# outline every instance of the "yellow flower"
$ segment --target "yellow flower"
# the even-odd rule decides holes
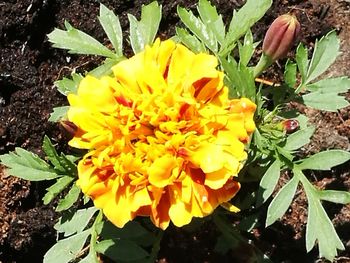
[[[68,117],[78,128],[74,138],[69,142],[71,146],[89,150],[78,165],[78,184],[84,193],[92,198],[96,207],[101,208],[108,219],[120,228],[137,216],[149,216],[156,226],[165,229],[171,221],[178,227],[189,223],[193,217],[203,217],[210,214],[219,205],[230,200],[237,192],[241,186],[234,179],[242,167],[242,162],[248,157],[244,147],[255,127],[253,119],[256,105],[246,98],[229,100],[228,89],[223,83],[224,73],[217,70],[218,61],[214,56],[206,54],[195,54],[185,47],[170,40],[161,42],[157,40],[152,47],[147,46],[144,51],[120,63],[113,67],[114,77],[105,76],[100,79],[87,75],[80,83],[77,94],[68,95],[70,106]]]

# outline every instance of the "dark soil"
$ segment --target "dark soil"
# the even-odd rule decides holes
[[[100,60],[91,56],[78,56],[69,54],[65,51],[52,48],[46,37],[55,27],[63,28],[64,19],[68,21],[74,26],[90,34],[107,44],[103,31],[97,20],[100,1],[120,15],[122,28],[126,33],[128,25],[125,13],[131,13],[138,16],[142,4],[149,2],[145,0],[106,0],[102,1],[64,0],[8,0],[0,2],[0,154],[7,153],[17,147],[22,147],[40,154],[43,135],[47,134],[60,149],[65,149],[66,139],[60,132],[56,124],[48,122],[49,115],[54,107],[66,104],[66,99],[58,93],[53,85],[54,81],[68,75],[73,71],[83,72],[97,66]],[[53,226],[58,216],[52,206],[43,206],[41,199],[48,184],[32,183],[8,176],[0,166],[0,262],[41,262],[44,254],[54,244],[56,236]],[[348,0],[276,0],[271,10],[254,28],[255,39],[262,39],[267,27],[278,15],[288,12],[294,12],[302,24],[302,33],[299,39],[312,49],[315,40],[332,29],[337,29],[342,40],[342,54],[335,64],[327,74],[329,76],[350,75],[350,50],[349,46],[350,24],[350,5]],[[266,229],[259,227],[253,230],[250,239],[275,262],[315,262],[317,258],[317,249],[306,254],[304,238],[307,206],[304,193],[300,191],[287,214],[281,221]],[[209,222],[193,233],[180,229],[173,229],[167,232],[161,245],[159,262],[249,262],[233,253],[220,255],[213,250],[217,233]],[[326,149],[333,148],[349,149],[350,125],[350,108],[344,109],[336,113],[326,113],[298,107],[300,111],[304,112],[317,127],[313,140],[303,151],[306,155]],[[350,262],[350,206],[334,206],[325,206],[346,248],[337,258],[335,262]],[[350,190],[349,163],[329,172],[311,174],[310,178],[319,188]],[[173,35],[175,26],[179,20],[176,14],[177,4],[194,10],[196,0],[160,1],[163,6],[163,17],[159,35],[163,38]],[[239,8],[244,2],[240,0],[215,0],[213,1],[228,22],[233,9]],[[263,76],[270,80],[279,81],[284,60]],[[247,248],[243,247],[239,253],[247,253]],[[288,176],[282,176],[281,186]]]

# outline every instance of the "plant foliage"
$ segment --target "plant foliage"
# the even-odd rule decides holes
[[[177,26],[175,39],[185,45],[193,51],[211,53],[217,56],[221,68],[225,73],[225,83],[229,87],[230,97],[247,97],[255,101],[258,108],[256,116],[257,129],[253,135],[246,167],[240,175],[241,184],[247,181],[258,181],[259,188],[246,195],[237,206],[248,209],[254,209],[268,203],[265,226],[270,226],[286,213],[299,187],[306,193],[308,204],[308,216],[306,230],[306,248],[309,252],[317,243],[320,256],[332,261],[336,256],[338,250],[343,250],[344,246],[338,236],[331,221],[323,207],[322,201],[344,204],[350,203],[350,193],[336,190],[322,190],[315,187],[308,179],[308,170],[316,170],[327,171],[350,160],[350,153],[342,150],[328,150],[300,159],[298,154],[301,148],[309,143],[315,131],[315,127],[307,124],[307,118],[301,114],[293,116],[300,122],[300,130],[290,134],[279,127],[287,113],[283,110],[286,103],[291,100],[299,101],[310,107],[333,112],[350,105],[342,94],[350,89],[350,80],[347,76],[324,79],[319,78],[335,60],[339,52],[340,42],[334,30],[316,42],[310,58],[307,49],[302,43],[297,48],[295,61],[289,59],[285,65],[284,82],[278,87],[266,87],[265,83],[258,84],[251,61],[259,42],[255,42],[250,28],[262,17],[272,4],[271,0],[248,0],[240,10],[234,12],[228,27],[224,24],[222,17],[208,0],[199,0],[197,8],[198,15],[181,7],[176,8],[184,28]],[[145,220],[129,222],[123,229],[117,228],[103,218],[101,211],[93,207],[78,209],[80,190],[77,184],[77,168],[75,162],[82,158],[57,152],[49,138],[45,136],[43,144],[44,160],[35,154],[18,147],[12,152],[0,156],[1,165],[6,165],[8,174],[30,181],[53,180],[52,185],[47,189],[42,201],[47,204],[56,200],[57,204],[56,210],[63,213],[55,227],[58,233],[59,240],[45,255],[43,263],[98,262],[98,252],[117,262],[155,262],[163,231],[153,229]],[[112,46],[113,50],[65,21],[65,30],[56,29],[47,36],[54,47],[66,49],[69,53],[95,55],[105,57],[102,65],[87,73],[97,77],[110,73],[112,66],[124,59],[123,50],[123,36],[119,18],[102,3],[98,19]],[[130,25],[129,38],[132,50],[137,53],[153,43],[157,34],[162,14],[161,7],[156,1],[142,7],[140,20],[128,13],[128,17]],[[216,245],[216,251],[225,253],[230,249],[248,241],[240,235],[239,230],[232,227],[225,213],[220,211],[213,216],[213,220],[221,234]],[[58,91],[64,95],[76,92],[83,75],[73,72],[70,78],[66,77],[55,82]],[[240,229],[251,230],[259,220],[259,212],[241,220]],[[68,106],[54,108],[49,120],[55,122],[65,118]],[[266,256],[254,247],[254,262],[269,262]],[[282,171],[288,171],[289,179],[279,190],[276,189]],[[273,105],[268,110],[266,104]]]

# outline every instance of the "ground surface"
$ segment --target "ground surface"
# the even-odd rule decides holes
[[[104,41],[102,29],[96,21],[100,1],[58,0],[7,0],[0,3],[0,154],[6,153],[17,147],[23,147],[40,154],[43,135],[47,134],[57,145],[65,145],[65,141],[57,126],[47,121],[52,108],[66,103],[66,99],[53,88],[53,82],[70,73],[74,70],[83,72],[96,66],[98,62],[95,57],[85,57],[68,54],[64,51],[52,48],[45,37],[55,27],[62,28],[64,20],[70,21],[72,25]],[[26,182],[9,176],[0,168],[0,262],[41,262],[43,254],[55,241],[55,232],[52,228],[58,216],[50,206],[43,206],[41,199],[47,185]],[[256,39],[261,39],[267,27],[277,15],[293,11],[302,23],[302,33],[299,39],[312,49],[314,40],[332,29],[338,30],[342,43],[342,54],[328,73],[329,76],[350,75],[350,5],[348,0],[275,0],[273,7],[261,22],[257,24],[254,31]],[[286,216],[278,223],[267,229],[256,228],[251,238],[258,247],[276,262],[313,262],[317,260],[317,250],[306,255],[304,240],[307,207],[304,194],[300,191]],[[248,262],[233,252],[223,257],[213,251],[215,232],[209,224],[194,233],[189,233],[183,230],[173,230],[166,234],[161,246],[159,262],[234,262]],[[322,149],[335,148],[349,149],[350,125],[350,108],[342,110],[338,113],[326,113],[299,107],[318,128],[311,143],[304,150],[304,154],[314,153]],[[346,248],[335,262],[350,262],[350,205],[326,207]],[[346,190],[350,189],[349,163],[331,172],[312,174],[312,181],[320,187]],[[159,36],[164,37],[172,35],[178,20],[176,13],[177,4],[193,9],[196,0],[176,0],[172,1],[160,1],[163,5],[163,18]],[[141,5],[149,1],[113,0],[104,0],[103,3],[120,15],[123,29],[127,30],[126,13],[139,14]],[[237,8],[245,1],[237,0],[215,0],[216,5],[225,18],[229,18],[233,8]],[[276,64],[272,71],[265,74],[266,78],[278,81],[282,69]]]

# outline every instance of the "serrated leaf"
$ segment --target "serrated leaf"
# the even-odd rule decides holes
[[[71,75],[72,79],[67,78],[63,78],[62,80],[55,81],[54,84],[57,88],[58,91],[62,94],[66,96],[70,93],[76,94],[80,82],[83,78],[84,77],[80,74],[74,73]]]
[[[61,154],[59,157],[60,164],[64,169],[64,173],[72,177],[77,177],[77,168],[75,164],[73,162],[80,158],[78,158],[74,156],[67,156],[62,153]]]
[[[34,181],[50,180],[59,177],[59,176],[46,162],[41,159],[35,154],[31,152],[25,150],[21,148],[15,148],[15,151],[8,154],[1,155],[0,160],[1,164],[7,167],[8,174],[27,180]]]
[[[268,208],[266,222],[266,227],[272,224],[278,219],[282,217],[285,213],[290,205],[294,197],[299,181],[299,179],[295,176],[293,176],[293,177],[288,183],[284,185],[274,198],[270,204]]]
[[[296,55],[296,60],[298,68],[302,78],[302,81],[305,82],[307,77],[307,71],[309,63],[308,56],[308,52],[307,50],[302,43],[300,43],[297,48]]]
[[[294,88],[296,84],[297,78],[296,76],[297,72],[297,66],[296,64],[292,62],[288,59],[285,66],[284,77],[286,83],[290,88]]]
[[[248,30],[244,38],[243,45],[238,41],[239,50],[240,64],[244,65],[242,66],[247,66],[255,50],[254,44],[253,41],[253,36],[251,31],[249,30]]]
[[[333,190],[319,190],[317,193],[319,199],[330,202],[341,204],[346,204],[350,203],[350,192],[345,191]]]
[[[306,247],[308,252],[314,247],[316,240],[318,240],[319,252],[319,257],[324,257],[332,262],[337,253],[337,249],[344,250],[344,247],[336,232],[332,223],[321,204],[312,188],[305,187],[307,197],[308,201],[308,218],[306,230]]]
[[[230,23],[229,30],[226,36],[224,43],[221,48],[219,54],[224,57],[232,50],[235,45],[235,42],[247,32],[257,21],[261,19],[272,4],[272,0],[258,0],[260,1],[252,0],[248,0],[244,6],[237,12],[234,11],[232,19]]]
[[[108,75],[112,75],[113,74],[112,69],[113,66],[117,64],[125,58],[123,57],[121,57],[117,59],[113,59],[107,58],[101,65],[89,72],[89,74],[97,78]]]
[[[217,41],[221,44],[223,44],[225,37],[225,26],[222,19],[222,16],[217,13],[216,7],[211,5],[209,1],[205,0],[200,0],[198,4],[198,11],[201,18],[201,19],[205,25],[214,35]]]
[[[56,208],[56,211],[59,212],[69,209],[78,199],[81,191],[79,187],[75,184],[71,187],[71,188],[69,192],[67,194],[63,199],[59,200],[58,204]]]
[[[188,11],[184,8],[182,8],[178,6],[177,11],[178,14],[181,20],[190,31],[200,40],[211,50],[215,53],[217,50],[217,42],[215,37],[212,31],[208,30],[205,24],[190,11]]]
[[[113,260],[117,262],[122,261],[129,262],[129,261],[145,259],[149,254],[143,249],[139,246],[133,242],[128,240],[118,239],[120,240],[104,240],[98,243],[95,247],[96,251],[103,254]]]
[[[64,167],[61,164],[59,158],[60,158],[51,142],[49,138],[45,135],[44,138],[42,147],[48,159],[54,166],[54,167],[60,171],[65,171]]]
[[[261,134],[259,130],[257,129],[255,129],[253,138],[254,142],[254,143],[260,151],[264,151],[264,150],[268,144],[268,143],[267,139],[263,136]]]
[[[314,132],[315,131],[315,127],[313,126],[309,126],[296,132],[292,134],[287,137],[285,145],[283,147],[285,150],[292,151],[296,150],[300,148],[310,142],[310,139]]]
[[[69,236],[73,234],[82,232],[88,224],[92,217],[98,210],[94,207],[89,207],[91,208],[77,210],[73,215],[71,214],[61,217],[54,227],[59,233],[64,233],[64,236]]]
[[[253,72],[250,68],[243,66],[245,65],[239,65],[231,56],[229,61],[224,58],[220,58],[220,62],[224,69],[230,82],[234,85],[229,87],[230,97],[232,98],[232,94],[237,94],[241,97],[245,97],[249,98],[255,102],[255,96],[256,92],[255,81],[254,77]]]
[[[347,92],[350,88],[350,78],[346,77],[336,77],[338,78],[334,78],[324,79],[314,83],[306,85],[306,89],[312,92],[317,92],[321,94],[326,94],[343,93]]]
[[[81,159],[81,156],[67,155],[65,155],[65,157],[69,162],[74,164],[74,162],[75,162],[80,159]]]
[[[74,163],[77,157],[71,156],[68,159],[62,152],[60,157],[51,142],[49,138],[45,135],[44,137],[43,144],[43,149],[49,161],[53,164],[54,168],[58,171],[59,174],[68,175],[72,177],[76,177],[77,173],[77,169],[75,164]]]
[[[120,23],[118,16],[115,15],[113,11],[108,9],[106,6],[101,3],[100,6],[100,15],[98,18],[103,28],[106,33],[108,38],[112,44],[116,53],[119,57],[123,56],[123,40],[122,31]]]
[[[193,35],[192,35],[185,29],[176,27],[176,34],[180,41],[192,51],[196,53],[205,52],[206,52],[205,46]]]
[[[308,169],[313,170],[330,170],[331,168],[346,162],[350,160],[350,152],[345,151],[341,150],[327,150],[329,151],[325,151],[317,153],[305,159],[301,160],[301,163],[298,165],[299,169],[304,170]]]
[[[58,241],[54,246],[50,248],[50,250],[45,254],[43,262],[46,263],[67,263],[71,261],[72,260],[76,259],[79,253],[82,249],[83,248],[86,241],[91,232],[89,229],[85,231],[65,239],[61,240]]]
[[[324,94],[317,92],[313,92],[302,96],[303,102],[305,105],[316,109],[328,111],[335,112],[339,109],[345,108],[345,107],[349,106],[349,102],[345,99],[345,97],[337,95],[336,93],[330,93]]]
[[[314,50],[310,65],[307,72],[307,78],[305,82],[308,83],[316,78],[326,71],[335,60],[339,54],[340,42],[337,36],[335,31],[332,31],[326,35],[327,36],[322,37],[320,41],[316,41]]]
[[[77,54],[98,55],[112,58],[116,58],[116,54],[115,54],[110,50],[98,41],[92,37],[85,33],[73,27],[67,22],[65,22],[66,30],[56,29],[48,35],[49,40],[53,45],[54,47],[63,49],[67,49],[70,53]]]
[[[161,8],[156,1],[142,7],[141,14],[141,20],[139,21],[132,15],[128,13],[128,17],[130,25],[130,42],[133,50],[135,54],[143,50],[145,46],[153,43],[155,37],[158,30],[161,19]]]
[[[57,107],[53,108],[53,112],[51,113],[49,118],[48,121],[53,122],[57,122],[63,119],[66,119],[67,114],[69,107],[70,106],[60,106],[62,107]]]
[[[54,184],[45,190],[47,190],[47,192],[43,198],[42,200],[46,206],[49,203],[60,193],[75,179],[69,176],[65,176],[58,179],[55,184]]]
[[[265,202],[271,195],[276,186],[280,176],[281,163],[277,158],[270,166],[266,171],[262,178],[261,179],[257,196],[257,206],[259,206]]]

